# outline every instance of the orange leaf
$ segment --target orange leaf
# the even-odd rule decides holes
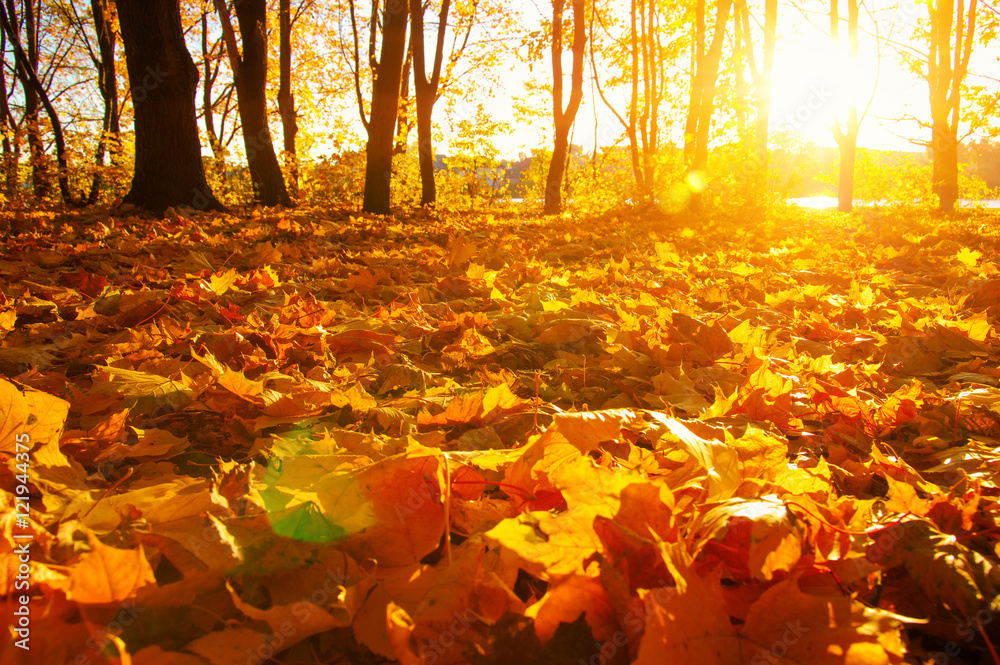
[[[104,604],[123,601],[133,596],[137,590],[148,584],[155,583],[153,572],[141,548],[134,550],[126,550],[106,546],[92,534],[87,534],[91,551],[81,556],[79,560],[70,570],[70,576],[66,593],[68,599],[85,604]]]
[[[612,639],[618,625],[614,610],[600,581],[594,578],[580,575],[570,575],[549,588],[540,600],[525,610],[524,615],[533,619],[536,633],[543,646],[551,639],[561,623],[572,623],[583,613],[595,639],[599,641],[607,641]]]
[[[659,665],[663,663],[697,663],[701,665],[731,665],[740,662],[741,649],[726,610],[720,582],[721,570],[701,578],[691,570],[685,554],[671,562],[679,585],[675,588],[662,588],[644,591],[648,620],[634,665]]]
[[[870,665],[902,662],[903,648],[899,631],[901,620],[890,613],[868,607],[839,593],[821,596],[803,593],[796,578],[789,578],[771,587],[752,605],[740,634],[744,646],[742,663],[755,665],[773,658],[780,662],[808,663],[812,665]]]

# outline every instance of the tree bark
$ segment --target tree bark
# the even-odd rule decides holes
[[[630,5],[631,74],[631,92],[628,116],[628,123],[626,130],[629,141],[632,168],[637,188],[641,196],[645,198],[649,191],[645,181],[643,171],[640,164],[640,156],[637,131],[639,84],[639,54],[637,16],[637,0],[631,0]]]
[[[24,89],[25,123],[27,127],[27,138],[32,175],[33,196],[38,200],[49,196],[51,189],[50,173],[39,126],[39,103],[38,94],[34,86],[25,83],[25,78],[15,63],[15,69]],[[38,35],[35,26],[34,0],[28,0],[23,5],[23,17],[28,65],[37,77],[38,63]],[[13,31],[18,28],[13,1],[7,0],[7,14]],[[12,42],[16,40],[12,37]]]
[[[717,10],[712,43],[706,49],[704,17],[704,0],[699,0],[698,5],[699,18],[697,22],[697,35],[694,46],[693,70],[691,97],[686,124],[684,152],[690,174],[698,174],[703,178],[707,170],[709,133],[711,121],[713,114],[719,67],[726,26],[733,0],[719,0]],[[700,190],[694,190],[690,202],[691,207],[697,210],[701,203]]]
[[[939,199],[939,210],[952,213],[959,199],[958,174],[958,132],[961,97],[961,86],[967,73],[975,32],[978,0],[970,0],[967,17],[965,11],[965,0],[941,0],[928,3],[930,15],[930,47],[928,53],[928,76],[932,122],[933,188]]]
[[[53,138],[56,147],[57,169],[57,179],[62,199],[66,204],[73,205],[77,202],[70,189],[68,171],[68,159],[61,122],[44,86],[37,76],[37,50],[33,60],[31,51],[26,54],[20,42],[18,33],[15,29],[16,23],[12,2],[8,0],[6,11],[0,4],[0,20],[11,44],[15,57],[18,74],[25,91],[31,89],[41,103],[52,126]],[[34,28],[27,30],[30,46]],[[25,7],[31,7],[29,2]]]
[[[772,79],[777,37],[777,26],[778,4],[777,0],[765,0],[765,15],[762,64],[759,80],[755,82],[756,123],[755,130],[757,160],[761,175],[766,175],[767,171],[769,134],[768,127],[771,102]],[[762,185],[767,181],[762,180]]]
[[[411,117],[410,78],[413,62],[411,46],[408,42],[402,70],[399,96],[400,100],[397,115],[394,149],[394,155],[400,155],[405,154],[408,148],[408,140],[412,122]]]
[[[839,149],[840,157],[838,188],[838,210],[844,212],[853,211],[854,179],[859,123],[856,101],[852,98],[846,123],[846,131],[841,128],[839,120],[835,120],[832,129]],[[857,60],[858,52],[858,25],[859,11],[858,0],[848,0],[848,35],[850,56],[853,62]],[[839,25],[838,0],[831,0],[831,37],[835,44],[839,43]]]
[[[426,75],[423,31],[423,6],[421,0],[410,0],[411,35],[410,40],[413,59],[414,82],[417,120],[419,166],[421,181],[421,205],[426,206],[436,202],[436,188],[434,168],[435,157],[432,136],[432,113],[440,80],[447,21],[450,8],[450,0],[442,0],[436,39],[433,70],[429,81]]]
[[[107,146],[111,146],[110,150],[112,163],[117,163],[120,158],[120,121],[115,64],[115,35],[109,11],[108,0],[91,0],[91,5],[95,29],[98,41],[98,85],[104,104],[104,113],[102,123],[102,134],[99,140],[95,156],[95,164],[98,168],[93,177],[87,203],[92,205],[97,201],[102,180],[101,171]]]
[[[16,195],[18,182],[17,173],[20,154],[19,138],[20,134],[20,128],[14,119],[8,101],[8,90],[5,72],[0,71],[0,114],[4,127],[2,146],[4,159],[3,163],[4,183],[8,201]],[[6,33],[0,29],[0,52],[6,52]],[[16,84],[16,80],[11,83],[12,89]],[[13,142],[10,138],[8,132],[13,135]]]
[[[547,175],[543,213],[547,215],[558,214],[562,208],[562,186],[569,146],[569,134],[582,99],[583,68],[586,40],[585,0],[572,0],[573,14],[573,29],[571,88],[570,97],[564,110],[562,102],[563,79],[562,72],[562,36],[564,0],[553,0],[552,46],[553,84],[554,147]]]
[[[214,83],[218,67],[212,68],[212,57],[214,53],[214,47],[210,48],[208,40],[208,9],[206,4],[201,13],[200,21],[201,27],[201,51],[203,71],[202,92],[202,113],[210,147],[213,153],[216,168],[221,172],[224,168],[224,152],[215,126],[214,111],[214,106],[212,98]]]
[[[255,199],[264,206],[282,205],[290,208],[291,202],[277,158],[267,120],[266,84],[267,58],[266,0],[239,0],[235,5],[242,47],[241,55],[232,26],[226,0],[213,0],[219,15],[226,47],[233,72],[244,143]]]
[[[289,175],[288,189],[291,196],[297,198],[299,173],[295,141],[298,130],[295,99],[291,89],[291,22],[290,0],[279,0],[279,87],[277,99],[282,122],[284,159]]]
[[[116,0],[134,108],[135,146],[135,169],[130,190],[123,201],[159,214],[171,206],[204,210],[226,211],[214,196],[205,178],[194,103],[198,73],[185,44],[181,25],[179,0]]]
[[[404,2],[390,0],[386,4],[383,14],[382,27],[382,41],[373,85],[370,117],[367,124],[366,166],[363,211],[376,214],[389,214],[391,210],[391,186],[394,131],[397,119],[403,64],[406,51],[407,7]],[[369,62],[373,60],[374,44],[370,41]],[[376,21],[372,21],[373,31]]]

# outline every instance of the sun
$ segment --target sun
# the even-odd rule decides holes
[[[859,98],[861,59],[855,64],[844,50],[836,48],[828,36],[799,34],[794,34],[780,40],[775,56],[770,125],[773,131],[787,130],[817,144],[830,144],[833,140],[830,127],[836,118],[844,119],[851,104]]]

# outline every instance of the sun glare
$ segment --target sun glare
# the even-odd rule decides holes
[[[830,39],[797,33],[781,41],[776,55],[772,96],[771,125],[774,129],[787,131],[819,144],[831,144],[833,140],[830,128],[835,118],[844,119],[853,99],[860,98],[858,67],[845,52],[835,47]]]

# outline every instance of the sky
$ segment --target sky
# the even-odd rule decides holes
[[[820,146],[836,146],[829,126],[835,114],[843,118],[852,94],[856,94],[860,114],[868,107],[859,132],[859,146],[900,150],[923,150],[909,139],[926,140],[929,130],[922,130],[912,117],[926,118],[929,114],[927,83],[906,70],[894,48],[884,47],[880,58],[873,33],[905,40],[917,19],[926,16],[926,6],[906,0],[871,15],[862,10],[858,66],[852,67],[846,54],[836,52],[829,37],[828,3],[796,3],[816,9],[810,13],[782,0],[779,18],[779,41],[776,53],[770,124],[772,133],[787,129]],[[546,139],[551,141],[551,112],[534,123],[518,122],[512,100],[524,96],[524,81],[531,76],[525,65],[516,65],[502,75],[502,83],[483,104],[495,120],[511,122],[511,131],[496,139],[495,144],[504,157],[516,157],[539,145],[539,132],[547,132]],[[590,90],[588,65],[583,104],[578,114],[574,141],[589,150],[594,144],[594,105]],[[998,77],[1000,72],[995,48],[989,52],[974,52],[973,69]],[[612,130],[604,135],[616,133],[621,125],[597,99],[597,123]],[[547,3],[520,0],[511,4],[519,5],[527,21],[537,20]],[[535,77],[551,77],[551,66],[547,60],[535,66]],[[570,59],[567,53],[564,66],[568,96]],[[549,109],[551,102],[539,96],[534,100]],[[846,39],[846,21],[842,21],[842,32]],[[446,139],[440,146],[444,152],[448,147]],[[851,85],[856,72],[856,87]]]

